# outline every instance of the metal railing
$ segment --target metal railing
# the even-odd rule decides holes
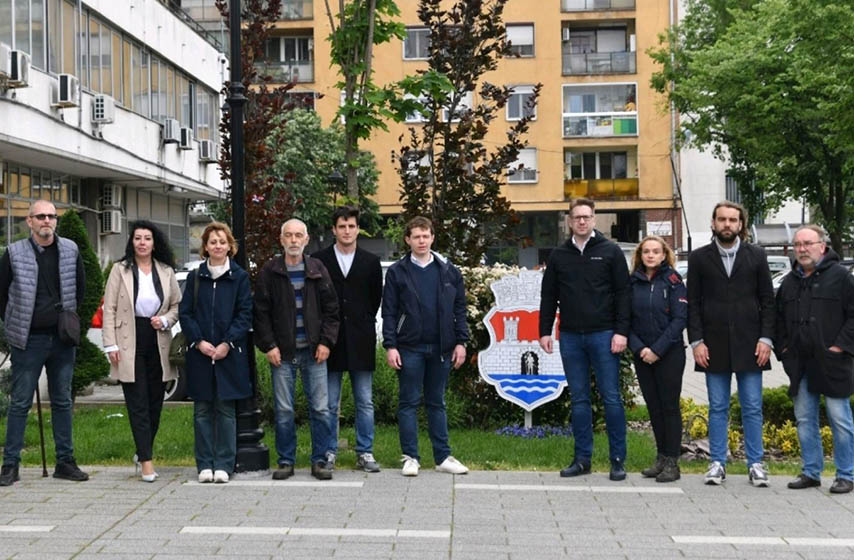
[[[174,14],[219,51],[224,53],[224,46],[217,38],[214,34],[204,27],[183,8],[177,0],[158,0]]]
[[[260,62],[255,65],[259,73],[269,75],[273,79],[273,83],[279,83],[281,84],[293,82],[301,83],[314,82],[313,61],[307,61],[303,62]]]
[[[594,53],[578,54],[562,54],[562,71],[564,75],[604,74],[621,73],[636,73],[636,52],[627,51],[627,52]]]
[[[584,11],[617,10],[635,10],[635,0],[561,0],[561,11],[565,12]]]
[[[639,195],[639,178],[620,178],[618,179],[565,179],[564,184],[564,195],[566,199],[571,199],[580,197],[584,198],[601,199],[612,199],[616,198],[629,199],[636,199]]]
[[[637,126],[637,114],[629,114],[607,115],[563,116],[563,138],[578,137],[600,137],[623,136],[634,136],[638,135]]]

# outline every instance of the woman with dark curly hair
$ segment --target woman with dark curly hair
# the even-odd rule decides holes
[[[130,424],[136,447],[135,463],[142,468],[142,481],[153,482],[157,477],[152,460],[154,439],[159,426],[166,382],[176,378],[176,374],[170,366],[168,358],[172,327],[178,318],[178,310],[181,294],[174,271],[175,261],[166,237],[157,226],[145,219],[131,223],[124,259],[112,267],[105,289],[103,320],[103,343],[111,364],[110,377],[119,381],[124,393]]]

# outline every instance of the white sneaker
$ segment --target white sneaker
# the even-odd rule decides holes
[[[213,482],[218,483],[227,483],[229,480],[229,476],[227,472],[222,470],[216,470],[213,475]]]
[[[403,455],[401,460],[404,463],[401,471],[403,476],[417,476],[419,471],[420,465],[418,460],[407,455]]]
[[[204,469],[198,473],[198,483],[209,483],[214,481],[214,475],[211,469]]]
[[[726,473],[725,466],[721,463],[717,461],[711,461],[704,478],[706,485],[721,485],[726,477]]]
[[[436,471],[454,474],[464,474],[468,473],[468,468],[457,460],[452,456],[448,456],[442,463],[436,466]]]
[[[750,483],[756,487],[769,487],[769,480],[767,470],[762,463],[754,463],[750,466],[748,474]]]

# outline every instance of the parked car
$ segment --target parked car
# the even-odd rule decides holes
[[[167,382],[166,386],[164,400],[169,401],[179,401],[186,400],[187,396],[186,387],[186,376],[184,375],[183,368],[177,368],[177,379]],[[91,326],[87,333],[87,338],[103,351],[102,333],[103,321],[103,298],[101,304],[92,319]],[[183,293],[187,277],[190,271],[187,267],[176,272],[176,279]],[[171,330],[173,336],[181,331],[180,322],[176,321]],[[196,269],[202,261],[188,263],[184,266]]]
[[[792,266],[791,260],[789,256],[781,255],[768,255],[767,258],[769,269],[772,275],[779,272],[787,272],[791,270]]]

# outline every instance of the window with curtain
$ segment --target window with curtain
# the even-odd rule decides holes
[[[112,43],[112,69],[113,91],[113,96],[119,104],[125,104],[124,94],[126,90],[123,88],[122,75],[122,39],[119,33],[114,31],[111,33]]]
[[[516,121],[522,118],[530,115],[536,118],[536,107],[528,107],[528,103],[533,95],[534,90],[534,86],[516,86],[513,88],[506,107],[506,119],[509,121]]]
[[[48,32],[48,47],[47,51],[48,61],[48,70],[56,74],[60,68],[61,29],[60,20],[61,16],[60,5],[62,0],[48,0],[47,18]]]
[[[166,106],[167,110],[166,114],[167,118],[176,118],[175,105],[175,74],[174,70],[171,66],[167,65],[166,78]]]
[[[101,41],[100,37],[101,31],[101,27],[96,18],[90,16],[88,24],[89,29],[88,38],[88,45],[86,55],[88,55],[89,81],[89,85],[92,90],[97,92],[101,92]]]
[[[122,66],[121,79],[124,105],[133,110],[134,97],[133,99],[133,77],[132,54],[131,42],[127,39],[122,40]]]
[[[82,14],[79,24],[80,26],[80,34],[77,41],[80,55],[79,65],[80,71],[80,83],[83,88],[90,88],[90,66],[89,42],[88,38],[89,34],[89,21],[88,13]]]
[[[159,73],[160,63],[158,59],[152,55],[150,58],[151,108],[151,118],[159,122],[162,122],[160,115],[160,101],[159,78]]]
[[[537,162],[537,152],[536,148],[523,148],[519,153],[517,160],[510,167],[508,175],[508,182],[513,183],[536,183],[538,179]]]
[[[511,43],[511,52],[521,57],[534,57],[534,24],[507,24],[506,26],[506,40]]]
[[[429,58],[430,38],[430,29],[422,27],[406,28],[406,34],[403,45],[403,58],[406,60],[421,60]]]
[[[31,62],[33,66],[41,69],[45,69],[45,0],[31,0],[31,8],[30,12],[31,22],[31,44],[32,42]],[[3,16],[0,16],[1,21]]]
[[[17,0],[14,4],[15,15],[14,20],[15,31],[14,36],[14,48],[25,52],[31,54],[30,33],[30,8],[28,0]],[[13,45],[11,41],[6,44]]]
[[[101,91],[106,94],[115,97],[113,85],[112,54],[112,33],[109,28],[102,24],[100,26],[100,55],[101,77]]]
[[[0,42],[10,46],[13,45],[13,22],[12,5],[11,0],[0,0]]]

